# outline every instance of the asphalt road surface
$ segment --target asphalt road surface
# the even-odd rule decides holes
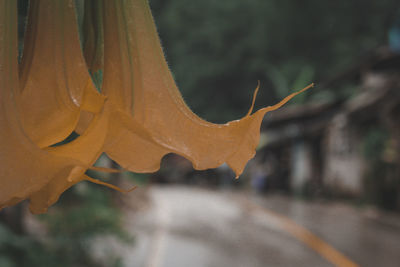
[[[152,187],[149,191],[151,202],[149,208],[127,217],[127,227],[135,236],[135,243],[132,247],[121,249],[124,266],[135,267],[253,267],[278,266],[386,266],[400,266],[400,219],[394,215],[384,215],[373,210],[365,210],[342,204],[308,202],[276,196],[263,198],[241,193],[214,191],[188,187]]]

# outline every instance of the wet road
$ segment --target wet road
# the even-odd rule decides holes
[[[210,267],[307,266],[400,266],[400,221],[398,217],[382,216],[375,212],[367,212],[341,204],[316,203],[292,200],[282,197],[261,198],[249,195],[184,187],[152,187],[149,192],[152,203],[151,207],[127,218],[128,227],[135,236],[135,246],[126,248],[122,255],[125,266],[140,267]]]

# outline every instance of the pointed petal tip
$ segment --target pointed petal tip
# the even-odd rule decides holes
[[[250,116],[253,111],[255,103],[257,96],[260,86],[260,80],[258,80],[258,84],[255,90],[254,91],[253,95],[252,102],[251,106],[248,112],[245,117],[246,117]]]
[[[84,178],[86,180],[93,183],[105,186],[109,188],[113,189],[122,193],[128,193],[136,189],[137,187],[138,186],[134,186],[126,190],[119,187],[102,181],[89,177],[90,176],[85,175]]]

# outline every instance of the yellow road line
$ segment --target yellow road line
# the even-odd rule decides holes
[[[268,215],[268,216],[272,217],[279,222],[279,227],[286,232],[290,234],[298,240],[302,242],[315,251],[324,258],[331,263],[336,266],[343,267],[358,267],[359,265],[354,262],[338,251],[330,245],[308,230],[302,226],[296,223],[287,217],[265,208],[258,205],[251,201],[246,199],[247,204],[253,209]]]

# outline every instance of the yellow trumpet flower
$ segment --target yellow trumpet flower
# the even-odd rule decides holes
[[[103,151],[124,168],[136,172],[153,172],[158,170],[163,156],[169,153],[176,153],[190,160],[194,168],[199,170],[218,167],[225,162],[234,170],[237,176],[241,174],[246,164],[255,154],[255,149],[259,141],[260,125],[265,114],[280,107],[296,95],[310,87],[290,95],[277,104],[252,113],[257,88],[250,111],[242,119],[222,124],[213,124],[198,117],[186,105],[167,66],[147,0],[86,1],[85,13],[92,14],[85,19],[85,58],[80,48],[74,1],[64,0],[31,0],[28,23],[22,60],[18,65],[17,44],[17,13],[15,0],[0,0],[0,165],[0,208],[13,205],[25,199],[30,199],[30,210],[35,213],[45,212],[66,189],[80,181],[87,180],[118,189],[110,185],[93,179],[85,175],[86,170],[91,167]],[[89,74],[103,68],[103,82],[100,94],[96,89]],[[74,130],[81,135],[70,143],[53,146],[70,135]]]

